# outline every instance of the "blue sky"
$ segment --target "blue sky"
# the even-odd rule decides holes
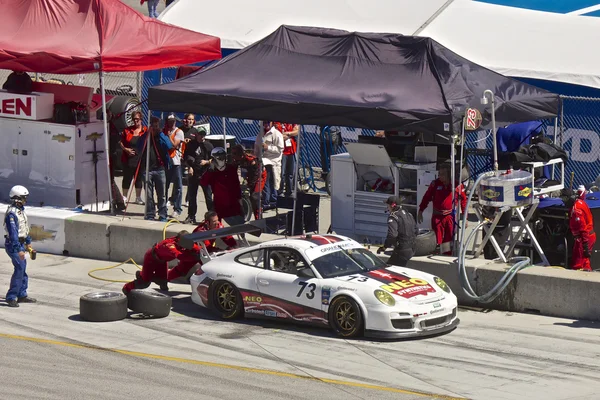
[[[594,16],[600,16],[600,1],[596,0],[475,0],[482,2],[501,5],[530,9],[549,12],[562,13],[567,13],[585,9],[589,7],[598,6],[599,11],[592,11],[581,15]]]

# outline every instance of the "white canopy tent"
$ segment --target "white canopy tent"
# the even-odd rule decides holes
[[[164,22],[219,37],[224,49],[241,49],[265,37],[279,28],[282,24],[334,28],[352,31],[401,33],[407,35],[429,36],[463,57],[507,76],[549,80],[600,88],[600,54],[589,47],[600,30],[600,18],[550,13],[496,5],[468,0],[302,0],[264,0],[256,1],[228,0],[217,2],[200,2],[196,0],[177,0],[158,17]]]
[[[220,37],[222,49],[241,49],[267,36],[278,29],[282,25],[309,26],[322,27],[352,31],[401,33],[409,35],[413,33],[449,1],[443,0],[321,0],[258,0],[254,1],[234,0],[226,0],[209,2],[194,0],[177,0],[161,13],[158,20],[189,29]]]

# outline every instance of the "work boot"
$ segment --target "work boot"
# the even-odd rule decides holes
[[[13,300],[7,300],[7,303],[9,307],[19,307],[18,301],[15,299],[11,299]]]
[[[169,290],[168,285],[168,281],[166,280],[161,279],[157,279],[153,282],[159,286],[161,291],[167,291]]]
[[[38,301],[34,298],[32,298],[28,296],[24,297],[22,297],[18,298],[18,303],[35,303]]]

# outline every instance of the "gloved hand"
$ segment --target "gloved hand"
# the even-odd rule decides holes
[[[591,258],[591,255],[588,244],[587,242],[583,242],[583,256],[586,258]]]
[[[417,221],[419,224],[423,222],[423,212],[421,211],[419,211],[417,215]]]
[[[386,249],[384,246],[382,246],[378,248],[377,253],[378,254],[384,253]]]

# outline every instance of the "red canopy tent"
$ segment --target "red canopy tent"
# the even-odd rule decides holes
[[[106,113],[106,101],[103,72],[145,71],[206,61],[221,59],[220,39],[171,25],[146,17],[118,0],[0,0],[2,19],[0,26],[0,69],[28,72],[71,74],[99,72],[104,116]],[[109,148],[108,128],[106,118],[104,124],[104,140],[107,152]],[[110,188],[110,172],[108,172]],[[110,200],[112,208],[112,194]]]
[[[0,0],[2,19],[0,26],[0,68],[30,72],[69,74],[103,71],[112,72],[149,70],[182,65],[221,58],[220,39],[174,26],[146,17],[118,0]]]

